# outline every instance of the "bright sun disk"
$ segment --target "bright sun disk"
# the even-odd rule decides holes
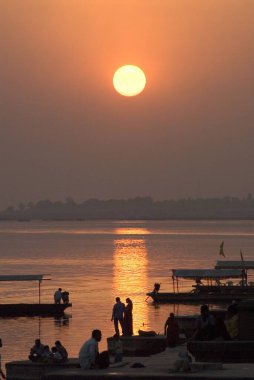
[[[139,67],[132,65],[126,65],[119,68],[115,73],[113,79],[113,83],[115,90],[119,93],[124,96],[133,96],[137,95],[142,92],[145,87],[146,83],[146,78],[144,72]]]

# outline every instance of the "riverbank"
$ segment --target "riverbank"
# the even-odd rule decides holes
[[[254,363],[223,364],[219,363],[192,363],[190,372],[173,372],[173,364],[178,358],[179,351],[187,350],[185,345],[175,348],[168,348],[163,352],[147,357],[125,357],[120,367],[113,365],[109,368],[104,370],[91,370],[83,371],[78,368],[66,368],[51,372],[47,372],[39,379],[28,377],[28,372],[24,375],[8,376],[7,380],[76,380],[95,380],[100,379],[105,380],[110,379],[119,380],[117,379],[126,380],[153,379],[166,379],[170,380],[177,379],[184,379],[188,378],[202,380],[227,380],[231,379],[235,380],[250,379],[254,379]],[[132,366],[136,363],[136,369]]]

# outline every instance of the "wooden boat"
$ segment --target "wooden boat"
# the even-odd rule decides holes
[[[246,299],[254,298],[254,282],[248,282],[247,273],[248,269],[254,269],[254,261],[233,261],[235,262],[218,261],[216,265],[215,269],[172,269],[173,292],[166,292],[154,291],[147,293],[147,296],[151,297],[154,302],[181,303],[228,303],[233,300],[238,301]],[[195,285],[192,285],[192,290],[188,292],[179,292],[179,278],[181,278],[195,281]],[[221,281],[226,279],[238,279],[238,283],[236,284],[232,281],[227,281],[224,285]],[[207,281],[207,284],[203,284],[203,280]]]
[[[4,304],[0,304],[0,317],[37,316],[60,316],[64,314],[65,309],[73,305],[70,303],[63,303],[59,304],[49,303],[41,303],[41,282],[45,280],[50,280],[50,278],[45,278],[44,275],[41,274],[37,275],[0,275],[0,281],[6,281],[10,282],[15,281],[38,281],[39,287],[39,303],[32,303]]]

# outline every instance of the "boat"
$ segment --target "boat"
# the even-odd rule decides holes
[[[34,275],[0,275],[0,281],[16,282],[23,281],[38,281],[39,287],[39,296],[38,303],[20,303],[0,304],[0,317],[9,317],[32,316],[60,316],[64,314],[65,309],[73,305],[70,303],[62,303],[58,304],[50,303],[41,303],[41,285],[42,281],[47,280],[52,280],[43,274],[38,274]]]
[[[147,296],[152,298],[154,302],[181,303],[229,303],[234,300],[239,301],[246,299],[254,298],[254,282],[248,282],[248,277],[247,273],[248,269],[254,269],[254,262],[232,261],[228,262],[224,261],[218,261],[214,269],[172,269],[173,291],[171,292],[162,292],[153,290],[152,292],[147,293]],[[187,292],[179,292],[179,279],[181,278],[195,281],[191,291]],[[234,284],[233,279],[238,279],[238,282]],[[223,283],[222,280],[231,280]],[[206,284],[202,283],[205,279]]]

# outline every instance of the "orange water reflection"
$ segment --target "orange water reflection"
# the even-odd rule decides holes
[[[142,229],[138,229],[138,233],[135,228],[129,230],[128,235],[136,235],[133,239],[131,237],[127,239],[125,237],[114,240],[114,270],[113,287],[114,297],[119,295],[124,302],[127,296],[133,300],[133,311],[134,333],[135,335],[138,330],[144,328],[143,326],[147,325],[148,319],[148,313],[147,306],[145,302],[145,292],[147,288],[147,267],[148,263],[147,258],[147,252],[144,238],[137,238]],[[127,235],[122,229],[118,229],[116,233],[120,236],[120,230],[122,234]],[[147,230],[143,230],[142,235],[149,233]]]
[[[143,228],[135,228],[129,227],[131,228],[118,228],[114,230],[115,234],[120,235],[149,235],[150,233],[151,232],[147,229]]]

